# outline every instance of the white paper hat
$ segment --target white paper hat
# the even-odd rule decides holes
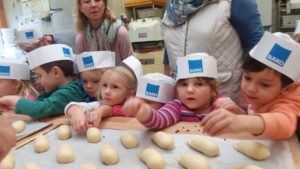
[[[136,79],[139,79],[139,77],[143,76],[143,71],[141,62],[135,57],[134,56],[130,56],[128,57],[122,61],[125,64],[133,71],[136,77]]]
[[[16,38],[19,43],[23,43],[36,41],[37,40],[41,37],[43,36],[41,29],[38,25],[31,25],[29,26],[23,26],[19,28],[16,32]]]
[[[28,64],[24,62],[17,60],[5,58],[0,58],[0,78],[5,79],[10,79],[25,80],[29,80],[30,78],[30,69]]]
[[[300,20],[297,20],[296,23],[296,27],[294,32],[294,36],[296,34],[299,34],[300,32]]]
[[[29,63],[30,69],[33,69],[41,65],[52,62],[62,60],[68,60],[73,61],[74,54],[73,53],[72,48],[66,45],[62,44],[52,44],[54,45],[49,45],[41,47],[38,48],[32,51],[27,54],[27,58]]]
[[[165,103],[174,99],[175,97],[175,89],[174,91],[175,85],[175,80],[168,76],[164,75],[160,73],[150,73],[148,74],[143,76],[139,78],[139,81],[137,89],[136,96],[146,99],[158,102]]]
[[[177,72],[176,80],[184,79],[194,77],[204,77],[217,78],[217,64],[215,58],[205,53],[193,53],[195,54],[191,54],[184,57],[178,57],[176,62]]]
[[[257,45],[249,52],[250,56],[254,58],[264,64],[287,76],[295,81],[300,79],[300,69],[299,65],[300,61],[300,45],[292,39],[287,35],[282,33],[276,33],[272,34],[266,31],[263,36]]]
[[[85,71],[92,70],[100,68],[113,67],[115,66],[115,53],[110,51],[97,51],[93,52],[85,52],[78,55],[77,54],[75,60],[79,70],[79,72],[83,72]]]

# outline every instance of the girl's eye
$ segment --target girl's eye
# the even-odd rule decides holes
[[[243,80],[250,81],[251,79],[251,78],[247,76],[242,77],[245,79]]]
[[[84,83],[87,83],[87,81],[85,80],[81,81]]]
[[[99,83],[99,80],[95,80],[95,81],[92,82],[94,83]]]
[[[197,84],[196,82],[196,86],[200,86],[204,85],[202,82],[198,82]]]
[[[113,89],[117,89],[120,88],[116,85],[113,85],[112,87]]]
[[[271,87],[270,86],[270,85],[265,83],[261,83],[261,86],[265,88]]]
[[[107,87],[107,85],[108,84],[104,83],[103,82],[102,87]]]

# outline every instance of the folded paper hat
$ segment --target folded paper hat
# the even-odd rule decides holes
[[[75,56],[75,61],[80,72],[102,68],[113,67],[115,66],[115,53],[110,51],[96,51],[92,52],[85,52]]]
[[[19,60],[10,59],[6,58],[0,58],[0,78],[3,79],[8,79],[25,80],[29,80],[30,78],[30,69],[27,63],[23,62]]]
[[[141,62],[135,57],[131,55],[131,56],[128,57],[121,62],[131,69],[132,72],[134,72],[136,79],[139,79],[139,77],[143,76],[143,71]]]
[[[249,52],[250,56],[264,64],[277,71],[285,75],[295,81],[300,79],[300,69],[299,65],[300,61],[300,45],[291,38],[286,34],[280,33],[280,32],[272,34],[266,31],[263,36],[257,45]]]
[[[37,41],[39,38],[43,36],[40,26],[36,25],[27,25],[19,28],[16,32],[16,40],[20,43],[24,43]]]
[[[66,45],[62,44],[52,44],[54,45],[49,45],[41,47],[38,48],[28,53],[26,56],[29,63],[30,69],[33,69],[44,64],[56,61],[64,60],[68,60],[73,61],[74,54],[73,53],[72,48]]]
[[[194,53],[183,57],[179,57],[176,62],[177,72],[176,80],[184,79],[188,78],[197,77],[202,77],[217,78],[217,64],[215,58],[205,53]]]
[[[146,99],[162,103],[166,103],[169,101],[173,100],[175,97],[175,89],[174,91],[176,81],[170,77],[160,73],[149,73],[139,78],[139,84],[138,84],[136,96]]]

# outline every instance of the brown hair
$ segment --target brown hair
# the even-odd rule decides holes
[[[81,0],[77,0],[75,6],[76,19],[75,21],[76,25],[76,29],[79,33],[84,34],[85,31],[87,26],[89,23],[88,19],[79,9],[81,4]],[[107,0],[103,0],[105,5],[105,8],[103,16],[104,16],[103,18],[111,20],[109,21],[115,22],[116,21],[116,17],[113,13],[107,6]]]
[[[33,87],[32,83],[28,80],[20,80],[21,84],[21,85],[18,91],[17,95],[24,97],[31,94],[32,95],[35,97],[39,95],[38,94],[37,90]]]
[[[74,65],[72,61],[68,60],[58,60],[60,61],[56,61],[44,64],[40,66],[43,70],[45,70],[46,73],[49,73],[52,69],[55,66],[59,67],[62,71],[65,77],[73,77],[74,75]]]
[[[94,78],[98,78],[100,82],[100,80],[103,74],[108,68],[99,68],[97,69],[90,70],[88,71],[80,72],[81,79],[83,76]]]

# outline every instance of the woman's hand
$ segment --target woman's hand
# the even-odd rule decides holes
[[[16,133],[9,120],[10,119],[5,118],[0,116],[0,125],[1,123],[0,132],[0,162],[10,150],[14,145],[15,147],[16,141]]]

